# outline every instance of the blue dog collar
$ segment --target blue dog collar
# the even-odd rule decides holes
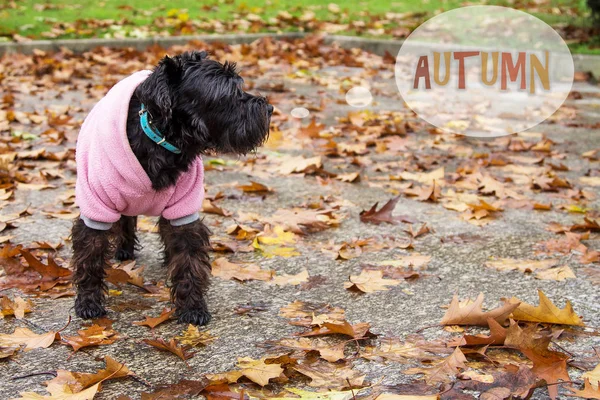
[[[142,103],[139,113],[141,126],[145,134],[153,141],[157,144],[169,151],[176,154],[180,154],[182,151],[175,146],[166,141],[166,140],[157,129],[153,127],[148,119],[148,111]]]

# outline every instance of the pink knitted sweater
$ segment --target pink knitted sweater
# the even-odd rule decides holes
[[[161,215],[170,220],[181,218],[197,213],[201,207],[204,195],[202,158],[198,157],[187,171],[182,174],[175,185],[159,191],[153,190],[151,181],[131,149],[126,132],[126,125],[129,103],[135,88],[150,75],[152,71],[140,71],[118,82],[95,106],[85,120],[78,137],[76,152],[77,173],[76,192],[76,202],[80,209],[81,215],[95,221],[110,223],[118,221],[121,215],[132,216],[142,215],[155,216]]]

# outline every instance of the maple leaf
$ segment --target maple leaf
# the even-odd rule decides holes
[[[160,316],[152,318],[146,316],[144,321],[137,321],[133,322],[134,325],[143,326],[147,326],[153,329],[157,326],[166,321],[170,319],[173,314],[175,313],[175,309],[168,310],[170,309],[164,308]]]
[[[0,317],[4,318],[4,317],[12,315],[17,319],[21,319],[24,318],[24,314],[31,312],[32,303],[28,300],[24,300],[20,297],[16,297],[13,302],[9,297],[0,297]]]
[[[461,306],[457,295],[454,295],[449,307],[440,323],[442,325],[469,325],[488,326],[487,318],[491,318],[500,324],[504,324],[509,316],[520,304],[506,304],[493,310],[484,313],[481,307],[483,303],[484,296],[481,292],[473,303]]]
[[[52,331],[42,334],[36,334],[27,328],[17,327],[12,334],[0,334],[0,346],[5,347],[9,347],[25,345],[24,351],[26,352],[38,348],[47,348],[56,340],[60,340],[60,334],[56,332]]]
[[[381,209],[377,210],[378,203],[376,203],[367,211],[361,211],[360,216],[360,220],[365,223],[372,223],[377,225],[384,223],[397,224],[401,222],[412,223],[416,222],[413,218],[406,216],[393,216],[392,214],[401,196],[398,196],[388,201]]]
[[[191,359],[194,355],[194,353],[187,353],[187,346],[180,346],[175,339],[172,339],[167,343],[164,339],[160,338],[158,339],[143,339],[142,341],[147,344],[152,346],[160,350],[170,352],[177,356],[187,364],[186,360]]]
[[[112,329],[107,329],[106,327],[98,325],[93,325],[86,329],[78,330],[78,336],[64,337],[63,341],[72,347],[75,352],[84,347],[113,344],[118,338],[117,332]]]
[[[350,282],[346,282],[343,286],[347,289],[351,289],[355,288],[365,293],[372,293],[372,292],[389,290],[389,286],[395,286],[399,284],[399,280],[383,278],[383,272],[378,270],[362,270],[360,275],[349,276]]]
[[[274,271],[261,269],[258,265],[252,264],[242,265],[229,262],[226,258],[220,257],[212,262],[212,268],[211,272],[213,276],[222,278],[223,279],[236,279],[240,281],[256,280],[267,281],[271,280],[274,274]]]
[[[567,325],[585,326],[580,317],[575,313],[569,300],[563,309],[560,309],[553,304],[541,290],[538,290],[540,305],[536,307],[532,305],[523,302],[514,297],[510,299],[503,299],[506,305],[519,305],[512,313],[512,318],[516,320]]]
[[[216,339],[216,337],[210,335],[210,331],[200,331],[196,325],[189,324],[186,330],[183,331],[182,336],[175,337],[181,344],[194,347],[199,346],[205,346],[207,345]]]
[[[262,386],[268,385],[270,379],[278,378],[283,373],[283,369],[280,364],[273,363],[269,364],[265,364],[265,358],[257,360],[247,357],[238,358],[237,368],[240,368],[242,374],[252,381]]]
[[[295,365],[293,369],[302,374],[310,378],[309,386],[314,387],[324,387],[328,388],[339,389],[349,387],[359,387],[363,386],[365,375],[344,365],[338,365],[320,360],[310,364],[307,363]]]
[[[55,279],[56,278],[63,278],[68,277],[73,273],[68,269],[64,268],[57,265],[52,257],[48,256],[48,265],[43,264],[40,260],[35,257],[27,250],[21,249],[20,251],[22,256],[24,257],[30,267],[40,274],[42,277]]]
[[[412,368],[404,371],[405,374],[413,375],[414,374],[425,374],[425,381],[430,384],[449,382],[458,374],[461,369],[466,369],[466,359],[460,348],[457,347],[452,354],[437,365],[431,368]]]

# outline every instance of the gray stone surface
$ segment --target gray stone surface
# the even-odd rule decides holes
[[[541,289],[562,308],[568,299],[592,331],[600,326],[600,298],[597,288],[582,273],[577,254],[561,257],[561,263],[571,266],[578,278],[561,282],[539,280],[519,272],[497,272],[484,267],[483,263],[491,257],[535,258],[533,247],[538,242],[558,236],[545,230],[548,222],[556,221],[565,224],[580,223],[582,216],[556,210],[545,212],[509,209],[483,229],[458,219],[458,214],[439,205],[402,197],[395,208],[395,214],[411,215],[433,228],[434,233],[417,238],[412,251],[394,249],[368,253],[349,261],[335,261],[323,255],[319,249],[332,239],[337,243],[357,238],[389,236],[406,238],[406,224],[375,226],[359,222],[359,212],[378,202],[382,204],[393,196],[381,188],[371,187],[368,181],[352,184],[335,181],[325,187],[317,184],[315,177],[283,176],[274,173],[259,177],[259,181],[273,188],[275,192],[261,201],[245,196],[240,199],[224,199],[218,204],[230,212],[255,212],[267,217],[278,209],[291,208],[322,195],[336,194],[352,203],[342,211],[346,216],[340,227],[309,235],[296,246],[302,255],[289,258],[263,258],[257,252],[227,256],[234,261],[251,261],[280,273],[294,274],[306,268],[311,276],[326,276],[326,283],[305,291],[293,286],[273,286],[259,281],[239,282],[214,278],[209,295],[209,306],[214,318],[207,328],[218,338],[213,344],[201,349],[188,361],[190,369],[177,358],[155,350],[140,341],[153,336],[170,338],[181,333],[184,327],[173,321],[159,326],[152,333],[148,328],[132,325],[144,315],[157,315],[167,303],[159,303],[141,296],[141,290],[126,285],[121,296],[109,298],[109,307],[126,301],[150,307],[142,311],[109,312],[109,317],[115,320],[114,328],[123,337],[111,345],[85,349],[73,355],[67,346],[56,343],[49,348],[19,354],[14,360],[0,362],[0,399],[10,399],[25,391],[44,392],[41,383],[51,376],[35,376],[12,381],[17,376],[60,369],[92,373],[102,367],[101,357],[111,355],[152,385],[176,382],[181,379],[197,379],[207,373],[228,371],[234,367],[238,356],[260,357],[267,352],[260,346],[266,341],[279,339],[300,331],[278,315],[279,309],[295,300],[330,304],[344,308],[349,322],[370,322],[371,331],[380,335],[404,338],[422,328],[437,324],[444,313],[443,307],[457,293],[463,298],[486,294],[485,305],[490,309],[500,304],[500,298],[513,296],[537,305],[537,289]],[[418,252],[432,257],[423,277],[413,282],[404,282],[388,291],[360,295],[343,289],[349,275],[360,273],[362,263],[389,259]],[[60,329],[70,317],[75,317],[63,335],[74,334],[83,322],[72,314],[73,297],[54,299],[32,298],[35,308],[25,322],[9,318],[0,321],[0,333],[8,333],[18,326],[26,326],[37,332]],[[600,135],[597,130],[544,123],[533,130],[547,134],[567,156],[563,162],[573,170],[562,175],[577,181],[578,169],[599,168],[580,158],[580,153],[600,146]],[[19,221],[14,242],[27,244],[37,240],[56,241],[69,235],[70,222],[47,218],[37,211],[32,216]],[[371,382],[382,378],[385,385],[409,382],[415,379],[400,372],[413,364],[379,363],[358,360],[355,368],[365,372]],[[143,232],[140,236],[143,247],[137,263],[146,267],[144,277],[149,281],[165,279],[160,262],[160,245],[156,234]],[[221,190],[228,194],[240,194],[229,186],[233,182],[244,183],[253,178],[237,167],[208,172],[206,178],[209,195]],[[17,191],[15,202],[1,211],[6,214],[28,203],[35,210],[54,203],[65,187],[54,190],[36,191]],[[97,399],[115,399],[122,393],[137,398],[150,389],[140,381],[129,379],[107,382]],[[576,104],[580,111],[580,119],[598,121],[599,87],[578,83],[574,89],[591,94]],[[581,336],[572,341],[559,341],[560,345],[579,359],[593,356],[593,348],[600,346],[598,336]],[[382,78],[373,84],[389,95],[377,95],[374,110],[397,109],[399,102],[393,82]],[[347,105],[330,103],[318,119],[329,126],[353,109]],[[234,310],[240,304],[263,302],[268,309],[251,317],[235,315]],[[224,229],[233,219],[206,214],[206,221],[218,236],[225,236]],[[285,82],[299,94],[306,94],[315,105],[320,97],[311,85]],[[29,108],[56,102],[52,97],[22,96],[20,100]],[[468,138],[459,144],[484,152],[489,141]],[[422,333],[430,339],[450,336],[440,328],[429,328]],[[352,77],[361,73],[361,69],[333,68],[328,72]],[[430,133],[424,131],[408,134],[422,143],[430,143]],[[443,160],[448,175],[464,159]],[[310,150],[276,151],[283,157],[296,154],[312,155]],[[439,150],[423,145],[422,154],[440,154]],[[467,238],[463,243],[442,240],[457,235]],[[591,248],[599,248],[597,235],[585,243]],[[533,399],[546,399],[545,390],[537,390]],[[325,159],[325,169],[335,169],[334,160]],[[60,252],[64,259],[70,258],[68,246]],[[595,199],[587,208],[598,209],[599,202]],[[543,192],[536,197],[540,201],[550,200]],[[261,150],[258,154],[273,154],[274,150]],[[385,157],[372,154],[376,163]],[[329,95],[340,97],[334,90]],[[11,289],[10,296],[19,292]]]

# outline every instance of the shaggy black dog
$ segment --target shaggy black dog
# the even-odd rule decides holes
[[[206,53],[196,51],[162,59],[150,76],[137,87],[129,103],[127,122],[127,136],[132,150],[150,179],[154,190],[158,191],[175,185],[179,177],[199,155],[218,153],[245,154],[260,146],[267,138],[273,108],[264,97],[254,96],[242,90],[243,80],[237,73],[234,64],[222,64],[209,58]],[[164,247],[164,261],[171,284],[171,295],[180,322],[205,325],[211,318],[205,299],[211,268],[208,254],[210,230],[200,220],[179,226],[173,226],[161,216],[159,230]],[[77,290],[75,313],[82,318],[96,318],[105,314],[104,302],[106,289],[104,278],[113,253],[119,261],[133,259],[137,244],[135,216],[124,216],[109,230],[98,230],[88,227],[81,218],[76,222],[72,231],[74,279]],[[153,124],[164,136],[167,141],[181,149],[181,154],[175,154],[158,145],[146,136],[141,127],[139,114],[142,102],[147,108]]]

